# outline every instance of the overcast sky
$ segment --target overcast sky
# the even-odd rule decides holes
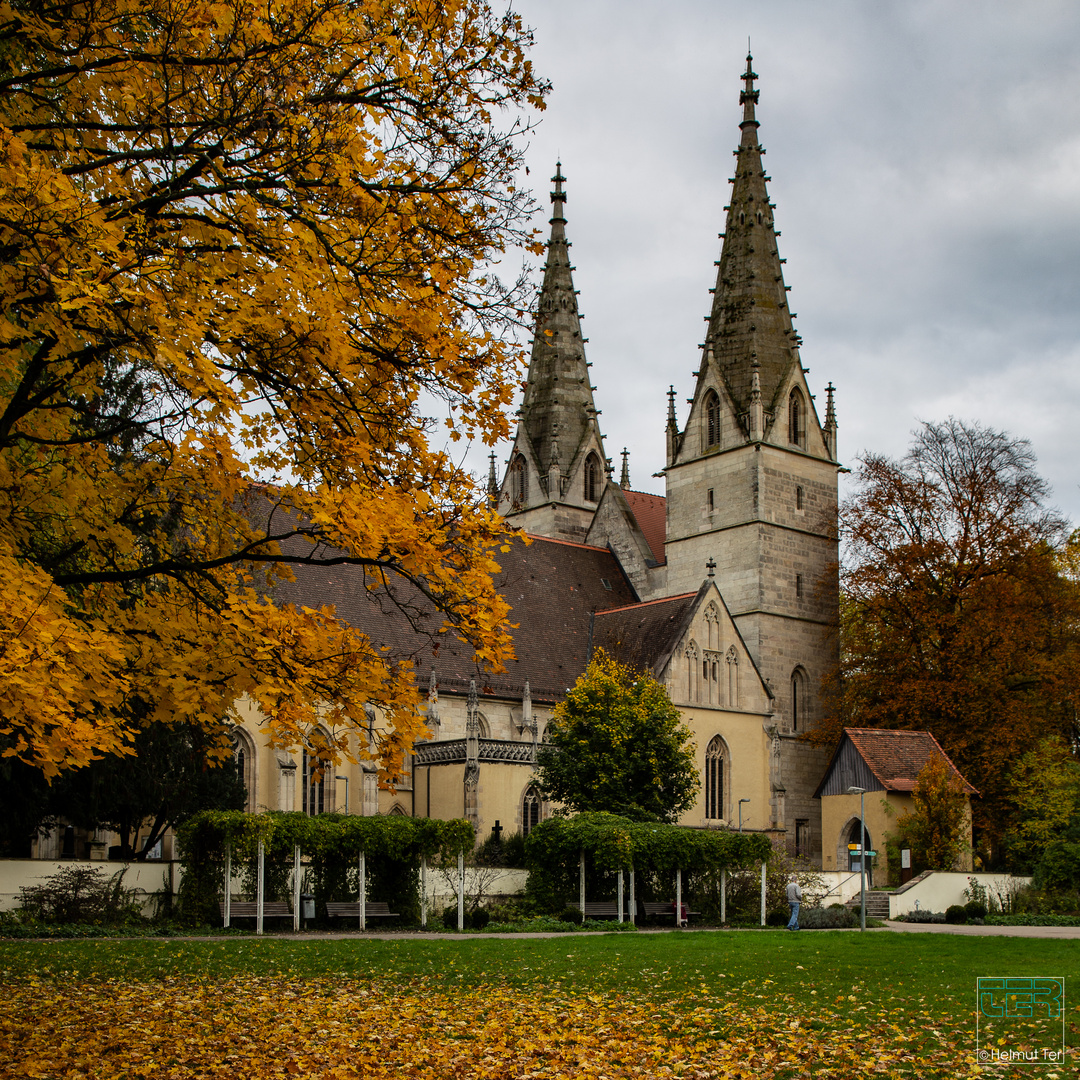
[[[864,450],[901,455],[917,422],[957,416],[1030,439],[1057,506],[1080,523],[1080,470],[1076,466],[1080,404],[1080,7],[1076,0],[893,0],[741,0],[516,0],[515,8],[536,32],[535,67],[555,85],[528,152],[529,179],[544,207],[536,221],[547,229],[549,178],[561,157],[569,195],[566,212],[602,429],[616,469],[623,446],[629,448],[633,488],[663,493],[665,390],[673,382],[683,425],[708,312],[741,117],[738,99],[749,35],[759,80],[758,119],[792,309],[804,342],[802,358],[823,419],[826,383],[836,384],[840,459],[851,467]]]

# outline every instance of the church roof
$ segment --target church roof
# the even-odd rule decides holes
[[[966,793],[977,795],[978,790],[966,780],[930,732],[882,729],[846,728],[814,797],[844,793],[850,785],[866,789],[908,792],[914,791],[919,773],[931,757],[939,755],[962,784]]]
[[[744,111],[730,203],[727,215],[723,243],[706,340],[702,375],[710,364],[715,365],[739,416],[744,416],[750,405],[756,364],[760,382],[761,400],[766,410],[773,409],[791,366],[798,363],[798,337],[793,327],[778,249],[772,203],[769,199],[756,118],[759,91],[753,85],[757,77],[752,68],[752,58],[748,55],[741,101]]]
[[[605,549],[544,538],[517,536],[506,553],[495,553],[501,568],[495,584],[509,605],[515,656],[504,673],[487,672],[477,661],[473,650],[450,633],[440,632],[443,619],[413,586],[401,582],[373,592],[365,588],[362,568],[350,565],[294,567],[295,582],[282,582],[274,589],[277,600],[316,608],[333,605],[339,618],[369,635],[375,646],[389,646],[391,656],[415,661],[418,679],[424,682],[433,666],[441,692],[467,692],[472,677],[483,694],[519,698],[528,679],[533,701],[559,701],[587,665],[592,612],[632,604],[638,599],[613,554]]]
[[[657,564],[662,564],[666,561],[665,550],[666,528],[666,498],[663,496],[630,490],[623,488],[623,492],[632,513],[642,531]]]
[[[648,670],[659,677],[668,659],[686,631],[698,597],[696,592],[636,604],[628,607],[598,611],[594,617],[592,638],[594,647],[601,647],[614,658],[633,667]]]

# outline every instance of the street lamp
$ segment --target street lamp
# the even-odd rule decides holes
[[[846,789],[848,794],[858,794],[860,798],[860,840],[859,844],[860,856],[861,897],[860,930],[865,932],[866,926],[866,869],[865,865],[866,855],[866,846],[865,842],[866,836],[864,806],[865,789],[855,786],[851,786]]]
[[[742,804],[752,801],[748,798],[744,798],[739,800],[738,810],[739,816],[739,831],[742,832],[743,830],[742,819]]]

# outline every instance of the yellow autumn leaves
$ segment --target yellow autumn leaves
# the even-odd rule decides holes
[[[238,978],[225,982],[173,979],[156,982],[17,983],[9,987],[0,1010],[0,1059],[5,1077],[129,1078],[224,1077],[429,1078],[563,1080],[678,1077],[701,1080],[825,1077],[961,1077],[981,1074],[965,1035],[943,1030],[937,1047],[928,1051],[918,1028],[851,1012],[850,1003],[835,1007],[797,1002],[789,997],[716,992],[696,986],[663,1002],[617,993],[552,994],[497,984],[453,993],[424,985],[330,979]]]
[[[0,74],[0,701],[0,754],[17,756],[50,774],[126,748],[136,723],[187,721],[218,727],[244,694],[259,703],[273,741],[295,745],[315,722],[364,725],[366,702],[383,707],[385,770],[421,730],[411,669],[327,611],[271,603],[272,588],[299,563],[354,565],[358,590],[407,585],[495,665],[507,655],[506,610],[489,581],[504,528],[440,444],[447,438],[503,438],[519,361],[498,334],[520,299],[479,269],[523,235],[527,199],[515,191],[514,111],[541,104],[542,89],[525,58],[528,36],[514,16],[497,17],[479,0],[426,0],[404,7],[379,0],[107,0],[50,7],[23,1],[0,3],[0,38],[7,67]],[[449,433],[432,418],[433,400],[450,421]],[[509,109],[506,129],[489,119]]]

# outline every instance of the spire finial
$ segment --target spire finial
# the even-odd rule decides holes
[[[835,386],[830,381],[826,388],[827,400],[824,430],[825,441],[832,459],[836,461],[836,440],[837,424],[834,403]]]
[[[551,182],[555,185],[555,189],[550,194],[551,201],[554,205],[553,217],[557,219],[563,218],[563,213],[562,208],[566,201],[567,197],[563,189],[563,184],[567,178],[561,172],[561,161],[558,161],[556,169],[556,174],[551,178]]]
[[[630,478],[628,462],[629,453],[628,449],[624,447],[621,453],[622,459],[622,464],[620,482],[620,487],[627,490],[630,486]]]
[[[744,118],[741,127],[751,124],[757,126],[755,107],[758,101],[759,91],[753,86],[757,76],[752,67],[752,55],[748,52],[746,59],[746,70],[742,77],[744,88],[740,95],[740,104],[744,106]]]
[[[714,559],[710,556],[706,564],[708,574],[708,578],[713,579],[715,576],[716,563]]]
[[[669,385],[668,398],[668,409],[667,422],[669,428],[674,428],[676,424],[675,395],[674,385]]]
[[[487,488],[488,496],[497,496],[497,492],[496,459],[495,452],[489,453],[489,470]]]

